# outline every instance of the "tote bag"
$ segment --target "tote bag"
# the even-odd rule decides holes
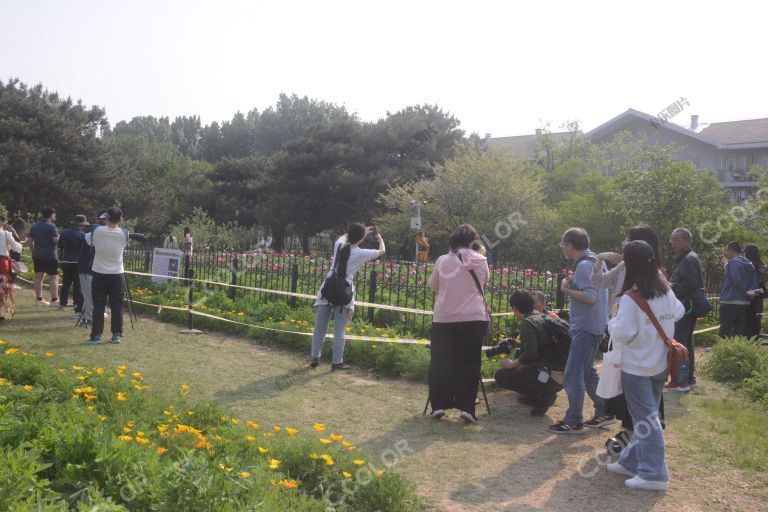
[[[596,391],[597,395],[605,399],[612,398],[622,394],[621,374],[622,356],[621,346],[611,342],[610,350],[603,355],[603,369],[601,373]]]

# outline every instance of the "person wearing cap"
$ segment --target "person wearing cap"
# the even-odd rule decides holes
[[[70,287],[73,292],[72,297],[76,313],[81,313],[83,305],[83,297],[78,276],[78,265],[80,256],[81,248],[84,242],[84,229],[89,225],[85,215],[77,214],[70,223],[70,227],[64,230],[61,234],[58,243],[58,247],[61,252],[61,264],[63,275],[63,279],[62,288],[60,292],[60,309],[68,307]]]

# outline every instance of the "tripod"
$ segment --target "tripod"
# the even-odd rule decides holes
[[[481,389],[486,409],[490,416],[491,412],[486,392],[482,378],[479,379],[480,390]],[[430,399],[428,395],[424,408],[423,415],[426,415],[430,402]]]

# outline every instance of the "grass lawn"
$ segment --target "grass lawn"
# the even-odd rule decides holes
[[[460,425],[455,411],[439,423],[421,415],[427,391],[423,384],[381,378],[364,371],[331,373],[325,364],[316,370],[306,368],[307,359],[293,352],[263,346],[247,338],[210,333],[198,336],[178,335],[178,327],[142,317],[133,332],[126,324],[126,342],[121,345],[86,346],[87,331],[73,327],[72,313],[35,307],[29,290],[17,293],[18,317],[0,325],[0,338],[38,352],[54,352],[53,364],[99,366],[127,365],[130,371],[140,371],[155,393],[172,395],[182,383],[191,386],[190,398],[227,404],[238,416],[264,424],[292,425],[304,429],[319,421],[364,449],[370,460],[386,465],[415,482],[429,509],[450,511],[614,510],[701,511],[768,510],[768,492],[764,475],[768,465],[768,443],[764,434],[768,413],[750,408],[734,394],[704,378],[696,392],[667,396],[668,427],[666,431],[671,483],[666,495],[624,489],[623,479],[600,468],[595,456],[604,454],[603,442],[611,431],[588,432],[582,436],[560,437],[546,433],[546,426],[563,416],[567,399],[561,396],[546,418],[532,418],[526,408],[517,404],[513,393],[493,391],[489,394],[493,413],[489,417],[481,406],[479,426]]]

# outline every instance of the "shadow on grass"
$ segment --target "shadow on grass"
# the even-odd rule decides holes
[[[221,390],[214,394],[214,398],[224,404],[232,404],[250,398],[255,398],[264,399],[273,398],[278,395],[283,391],[297,385],[303,385],[323,375],[326,372],[319,372],[306,366],[289,369],[282,373],[262,378],[233,389]]]

